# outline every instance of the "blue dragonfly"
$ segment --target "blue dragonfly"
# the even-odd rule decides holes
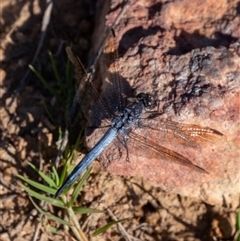
[[[102,135],[91,149],[76,166],[66,179],[62,185],[57,191],[54,196],[56,198],[60,196],[64,190],[77,180],[80,175],[89,167],[94,160],[103,154],[110,145],[116,145],[118,152],[116,159],[120,158],[124,151],[126,154],[126,161],[131,161],[129,154],[131,145],[139,145],[139,150],[148,148],[160,158],[183,165],[191,169],[201,173],[208,173],[205,169],[196,165],[187,158],[180,154],[146,138],[148,130],[154,129],[154,123],[158,122],[161,127],[159,131],[164,139],[168,137],[170,133],[185,142],[193,144],[200,142],[213,141],[222,134],[216,130],[210,128],[192,124],[182,124],[161,118],[161,113],[156,112],[159,103],[149,93],[140,93],[135,96],[131,93],[131,89],[121,77],[118,70],[117,57],[117,45],[113,30],[106,41],[99,62],[99,67],[102,78],[107,84],[106,87],[101,95],[94,86],[91,81],[92,80],[86,72],[83,67],[80,60],[74,55],[68,46],[66,50],[69,58],[75,67],[75,76],[79,83],[77,95],[78,100],[84,107],[84,112],[89,121],[89,126],[85,134],[89,135],[97,129],[102,130]]]

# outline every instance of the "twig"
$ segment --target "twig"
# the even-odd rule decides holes
[[[41,224],[41,222],[37,222],[35,226],[34,235],[32,239],[32,241],[36,241],[38,238],[39,233]],[[42,215],[41,213],[39,216],[39,217],[41,220],[43,216]]]
[[[131,240],[130,236],[122,225],[121,223],[117,223],[118,226],[122,235],[126,238],[127,241],[132,241],[132,238]],[[118,221],[118,219],[116,217],[108,207],[107,209],[106,209],[108,213],[114,221]]]
[[[127,232],[123,226],[122,227],[121,223],[119,223],[117,224],[120,230],[120,231],[125,238],[129,241],[141,241],[141,240],[127,233]],[[112,212],[111,210],[107,208],[108,209],[106,209],[108,213],[114,221],[118,221],[116,217]]]
[[[46,7],[43,18],[41,29],[41,34],[37,49],[33,58],[31,62],[31,65],[35,65],[34,64],[38,56],[43,44],[44,39],[45,39],[47,28],[49,24],[52,10],[53,4],[53,0],[46,0]],[[20,83],[8,106],[10,107],[13,103],[15,99],[18,95],[25,85],[26,81],[29,76],[30,72],[30,69],[28,69],[25,74],[23,78],[20,81]]]
[[[240,235],[240,230],[238,230],[235,234],[233,240],[233,241],[237,241],[239,239]]]
[[[122,16],[125,12],[130,2],[130,0],[126,0],[126,1],[117,17],[116,18],[111,27],[112,28],[108,28],[105,36],[98,50],[97,55],[94,60],[90,67],[87,71],[88,72],[90,72],[90,76],[93,77],[96,69],[95,68],[100,57],[106,42],[111,32],[111,30],[115,28],[115,27],[119,22]]]
[[[1,202],[6,201],[6,200],[15,198],[17,195],[18,194],[13,194],[9,195],[4,195],[0,197],[0,200]]]

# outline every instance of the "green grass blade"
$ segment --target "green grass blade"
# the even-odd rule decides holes
[[[69,59],[70,58],[67,58],[66,69],[65,71],[66,75],[66,80],[68,88],[72,88],[73,90],[74,86],[74,78],[73,73],[74,75],[74,69],[73,65]]]
[[[89,168],[84,174],[77,185],[73,193],[69,202],[69,206],[71,207],[75,201],[86,180],[89,176],[91,171],[91,168]]]
[[[68,222],[55,216],[50,213],[43,210],[35,203],[31,197],[29,197],[31,201],[37,210],[43,215],[57,222],[58,223],[69,226],[70,226],[72,225]]]
[[[49,92],[54,96],[61,102],[62,102],[60,97],[53,87],[48,83],[36,69],[31,65],[29,65],[29,67],[39,79],[42,83],[46,89],[48,89]]]
[[[80,129],[77,139],[73,147],[73,150],[76,150],[78,146],[79,146],[82,139],[83,133],[86,128],[87,124],[86,123],[83,127],[83,128]]]
[[[22,187],[29,195],[34,197],[42,201],[46,201],[48,203],[61,208],[65,208],[65,205],[61,200],[57,199],[57,200],[50,197],[44,196],[46,195],[39,194],[39,193],[34,191],[22,184],[20,184]]]
[[[51,110],[50,112],[44,100],[42,100],[42,102],[44,109],[45,110],[47,115],[52,123],[56,126],[57,126],[57,124],[54,118],[51,113]]]
[[[126,219],[122,219],[117,221],[112,221],[100,228],[96,230],[93,234],[93,236],[96,236],[104,232],[108,229],[114,225],[115,225],[128,219],[129,218],[124,218]]]
[[[58,131],[59,135],[58,139],[60,139],[58,140],[62,139],[63,135],[63,132],[61,127],[60,126]]]
[[[54,181],[49,177],[42,172],[32,164],[29,162],[29,164],[33,170],[37,172],[43,179],[45,181],[50,185],[48,186],[56,187],[56,185]]]
[[[59,183],[59,185],[60,187],[63,183],[67,175],[67,172],[69,168],[70,163],[70,159],[69,158],[65,164],[64,163],[63,169],[60,176]]]
[[[239,231],[240,229],[240,211],[238,211],[237,216],[236,229],[236,231]],[[240,233],[237,238],[237,241],[240,241]]]
[[[67,96],[65,110],[65,119],[68,120],[68,118],[72,103],[74,96],[74,86],[75,88],[73,73],[74,73],[73,69],[73,65],[71,63],[69,59],[67,59],[65,74],[66,72],[66,82],[67,86],[65,92],[67,89]]]
[[[54,73],[54,75],[57,81],[62,92],[64,92],[65,89],[64,88],[63,83],[57,68],[55,59],[54,59],[52,54],[50,51],[48,52],[51,63],[52,68]]]
[[[55,178],[55,182],[57,187],[59,186],[59,176],[55,167],[56,166],[52,166],[52,172]]]
[[[49,225],[45,226],[47,231],[55,234],[58,232],[57,228],[52,226],[48,224]]]
[[[238,211],[237,216],[237,220],[236,224],[237,226],[237,230],[240,230],[240,211]]]
[[[29,184],[34,187],[38,189],[47,193],[54,194],[56,190],[55,188],[52,188],[45,185],[41,184],[40,183],[24,177],[24,176],[17,174],[17,177]]]
[[[98,209],[94,209],[83,207],[73,207],[73,209],[74,213],[78,214],[78,213],[82,214],[97,213],[103,213],[104,211]]]

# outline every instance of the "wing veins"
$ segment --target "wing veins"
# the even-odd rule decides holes
[[[108,107],[104,102],[100,96],[99,93],[94,86],[91,81],[92,80],[92,76],[86,73],[85,69],[82,64],[79,58],[74,55],[70,47],[66,47],[66,50],[68,57],[75,67],[75,77],[79,83],[78,89],[76,95],[73,101],[78,100],[80,103],[80,95],[84,90],[84,99],[88,106],[84,108],[88,111],[90,108],[91,104],[94,99],[99,101],[93,104],[98,105],[101,110],[104,111],[105,116],[113,115]],[[72,107],[71,109],[70,113],[71,111],[72,113]]]
[[[119,74],[118,53],[116,39],[113,29],[111,29],[111,33],[110,33],[105,45],[102,56],[100,58],[100,62],[99,60],[100,66],[101,74],[104,80],[109,80],[112,86],[111,87],[111,91],[110,95],[117,96],[117,101],[119,109],[120,110],[116,110],[119,111],[123,110],[124,104],[122,93],[122,86],[119,75]],[[107,95],[109,95],[108,92]]]
[[[191,124],[184,124],[171,121],[167,119],[166,120],[162,120],[158,121],[154,120],[147,120],[148,124],[144,124],[144,120],[141,121],[141,125],[146,128],[150,128],[153,132],[160,132],[164,133],[165,136],[171,135],[172,137],[180,139],[187,143],[193,143],[191,144],[209,142],[213,142],[223,135],[223,134],[215,130],[208,127],[203,127],[199,125]],[[158,125],[158,127],[155,126]]]
[[[161,157],[166,158],[166,160],[174,162],[181,165],[186,166],[199,172],[204,173],[208,173],[207,171],[200,167],[194,164],[188,159],[180,154],[174,151],[157,144],[142,136],[138,134],[131,132],[129,134],[130,137],[138,142],[139,142],[148,148],[149,148],[160,155]]]

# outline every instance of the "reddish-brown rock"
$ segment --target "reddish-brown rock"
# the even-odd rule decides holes
[[[200,198],[209,203],[218,203],[224,197],[234,194],[239,193],[240,175],[240,121],[239,117],[240,99],[240,45],[239,38],[240,20],[236,17],[237,1],[229,2],[225,0],[215,1],[211,0],[205,1],[177,1],[169,3],[157,1],[136,1],[131,2],[121,20],[115,29],[119,45],[120,58],[118,63],[120,67],[119,73],[131,86],[136,93],[143,92],[152,93],[160,102],[161,107],[168,103],[161,118],[168,118],[179,123],[194,124],[214,128],[225,135],[217,142],[206,144],[193,148],[173,142],[164,143],[164,137],[159,141],[158,136],[149,132],[147,137],[153,141],[158,143],[185,156],[197,165],[203,167],[209,174],[198,173],[188,168],[167,161],[160,158],[151,157],[151,150],[146,150],[146,154],[142,155],[138,147],[130,148],[130,159],[127,163],[125,154],[116,161],[115,145],[109,147],[99,159],[110,173],[119,175],[138,176],[150,181],[164,190],[188,196]],[[122,5],[115,1],[110,8],[106,23],[110,25],[114,20]],[[87,142],[90,147],[101,137],[102,131],[87,138]],[[98,25],[93,38],[99,37],[94,46],[96,51],[104,25]],[[99,12],[99,16],[107,12],[107,6],[105,5],[103,12]],[[107,163],[106,159],[115,161]]]

